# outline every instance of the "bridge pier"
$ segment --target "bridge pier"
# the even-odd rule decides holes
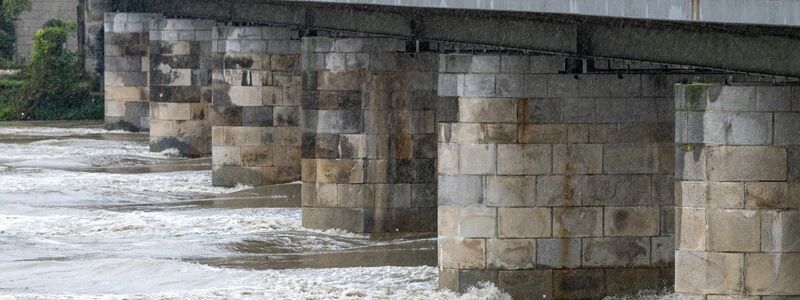
[[[439,142],[438,216],[440,288],[463,291],[479,282],[493,282],[516,298],[595,298],[669,286],[672,281],[673,243],[673,107],[668,75],[648,74],[564,74],[565,58],[552,56],[478,55],[451,54],[442,56],[438,95],[458,97],[458,123],[440,125]]]
[[[791,86],[749,85],[722,86],[717,84],[694,84],[676,86],[676,139],[677,143],[676,190],[678,198],[677,220],[676,291],[700,299],[757,299],[761,296],[800,296],[800,184],[800,88]]]
[[[302,94],[302,83],[300,75],[300,38],[296,29],[277,27],[245,27],[219,26],[214,28],[214,45],[215,67],[213,72],[212,145],[213,184],[217,186],[233,186],[240,184],[255,186],[292,182],[300,179],[300,156],[301,134],[299,125]]]
[[[211,84],[212,56],[212,29],[215,24],[212,20],[178,19],[162,19],[154,22],[150,32],[150,112],[150,150],[156,152],[174,148],[183,156],[194,157],[209,155],[211,150],[211,124],[209,116],[212,95]]]
[[[310,228],[325,229],[337,228],[357,232],[375,233],[394,232],[434,232],[436,224],[435,141],[437,55],[406,52],[406,44],[403,40],[375,38],[342,38],[310,37],[303,39],[303,73],[304,79],[302,136],[303,225]]]
[[[150,36],[149,32],[151,23],[156,22],[162,17],[157,14],[125,13],[106,13],[105,17],[104,30],[104,59],[105,127],[110,130],[145,131],[149,128],[149,54]]]

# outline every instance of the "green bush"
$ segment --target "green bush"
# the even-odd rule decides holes
[[[103,103],[102,99],[93,98],[91,94],[93,79],[85,73],[77,55],[65,48],[66,39],[74,31],[76,26],[74,22],[66,23],[58,21],[49,21],[46,27],[39,29],[34,36],[34,47],[30,63],[16,79],[25,83],[20,84],[16,83],[4,86],[0,85],[0,104],[3,108],[0,112],[0,119],[7,120],[44,120],[67,119],[97,119],[103,117]]]

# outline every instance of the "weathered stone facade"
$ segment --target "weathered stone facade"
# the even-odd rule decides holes
[[[241,27],[219,26],[214,29],[214,45],[215,67],[213,72],[212,141],[213,184],[220,186],[233,186],[240,184],[255,186],[291,182],[300,179],[301,152],[300,112],[302,99],[302,84],[300,74],[300,40],[297,29],[278,27]]]
[[[156,152],[176,148],[181,155],[192,157],[209,155],[211,151],[211,135],[210,106],[212,98],[211,76],[212,70],[212,32],[215,22],[211,20],[185,19],[163,19],[153,23],[150,33],[150,70],[149,74],[150,84],[150,150]]]
[[[462,291],[478,282],[490,281],[519,298],[600,298],[604,296],[669,286],[672,278],[673,244],[673,107],[669,75],[615,74],[557,74],[565,69],[565,58],[553,56],[474,55],[442,55],[438,89],[440,96],[458,96],[458,123],[439,125],[439,206],[438,211],[440,287]]]
[[[676,174],[677,216],[676,291],[700,299],[757,299],[761,296],[800,296],[800,100],[800,90],[797,86],[692,84],[676,86]]]
[[[304,83],[302,132],[303,226],[322,229],[337,228],[357,232],[435,232],[436,208],[435,160],[436,156],[435,130],[437,95],[436,91],[437,55],[406,52],[406,44],[403,40],[372,38],[335,38],[317,37],[303,39],[303,69]]]
[[[114,11],[112,9],[112,0],[85,0],[82,8],[83,20],[83,24],[78,24],[83,26],[83,33],[79,32],[79,37],[83,34],[83,41],[86,72],[101,77],[102,79],[104,66],[104,41],[105,37],[104,30],[104,17],[105,13]]]
[[[48,21],[52,19],[58,19],[67,22],[71,21],[78,22],[78,8],[79,0],[31,0],[31,10],[22,11],[15,23],[15,36],[16,40],[15,59],[20,62],[25,62],[29,60],[33,49],[33,38],[36,32]],[[67,40],[67,48],[74,51],[78,49],[77,33],[72,33]]]
[[[150,95],[149,82],[149,54],[150,36],[149,32],[151,24],[161,19],[160,15],[154,14],[122,13],[106,13],[105,18],[104,28],[105,44],[104,48],[105,64],[104,86],[105,98],[105,128],[110,129],[121,129],[131,131],[140,131],[149,129],[149,99]]]

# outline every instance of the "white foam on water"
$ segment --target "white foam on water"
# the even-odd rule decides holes
[[[10,127],[0,127],[0,135],[36,136],[49,137],[78,136],[83,135],[106,134],[123,134],[128,132],[116,130],[111,131],[99,128],[70,128],[48,127],[41,127],[31,126],[19,127],[12,126]]]
[[[463,295],[436,290],[437,269],[433,267],[392,267],[272,270],[255,271],[218,268],[178,261],[147,259],[109,259],[85,261],[41,261],[0,263],[0,272],[10,275],[0,278],[0,291],[12,298],[109,299],[311,299],[511,299],[491,285],[473,289]]]
[[[66,164],[75,163],[82,164],[86,166],[120,166],[145,164],[168,160],[176,160],[175,150],[169,150],[158,153],[149,152],[148,146],[143,142],[79,139],[60,139],[56,140],[45,140],[24,144],[3,144],[0,148],[0,164],[9,166],[50,167],[54,166],[54,162],[62,161]]]

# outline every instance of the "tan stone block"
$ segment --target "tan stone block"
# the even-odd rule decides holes
[[[414,151],[414,147],[413,136],[408,134],[399,134],[394,136],[395,156],[396,159],[407,160],[413,158]],[[366,157],[366,139],[363,140],[364,144],[363,153],[364,157]]]
[[[603,174],[603,145],[597,144],[561,144],[559,145],[553,145],[553,174]]]
[[[757,211],[749,210],[731,210],[709,209],[707,212],[707,231],[708,229],[709,250],[715,251],[734,252],[756,252],[760,251],[760,219]]]
[[[519,133],[518,132],[518,124],[485,124],[485,135],[487,143],[517,143]]]
[[[375,207],[375,186],[370,184],[337,184],[337,189],[338,207],[370,208]]]
[[[241,148],[237,147],[221,146],[212,147],[212,165],[219,166],[242,166]]]
[[[316,184],[303,182],[301,185],[301,201],[302,207],[317,207],[321,206],[317,203],[316,196]]]
[[[742,208],[744,205],[744,183],[736,183],[708,182],[708,199],[709,207],[728,208]]]
[[[438,235],[441,237],[454,237],[458,236],[458,229],[459,211],[457,207],[449,206],[438,206],[438,216],[437,220],[438,224],[437,228],[438,230]]]
[[[800,211],[761,211],[761,252],[800,252]]]
[[[497,212],[496,208],[468,207],[459,208],[458,233],[459,237],[492,237],[496,236]]]
[[[272,160],[273,156],[272,149],[265,147],[241,147],[241,165],[248,167],[254,167],[273,166]]]
[[[451,143],[438,143],[438,154],[437,158],[438,166],[438,172],[444,174],[459,174],[459,144]]]
[[[649,207],[640,206],[636,207],[605,207],[604,227],[605,236],[655,236],[659,235],[660,208],[656,207]]]
[[[517,105],[515,100],[510,98],[467,98],[463,97],[459,99],[459,112],[458,121],[464,123],[516,123],[517,119],[517,113],[516,109]]]
[[[130,101],[147,101],[149,98],[149,93],[145,93],[146,88],[140,87],[119,87],[109,86],[104,88],[105,100]]]
[[[262,89],[262,101],[261,105],[266,106],[274,106],[282,104],[284,101],[284,92],[282,87],[272,86],[263,86]]]
[[[322,91],[326,90],[341,91],[356,91],[361,89],[364,81],[363,78],[363,73],[360,71],[319,71],[316,73],[317,89]]]
[[[338,191],[337,184],[327,184],[317,183],[316,188],[317,202],[320,207],[337,207],[338,203]]]
[[[473,269],[483,269],[486,265],[486,247],[484,239],[471,239],[449,238],[439,238],[439,264],[440,268]]]
[[[490,176],[486,178],[486,188],[485,203],[489,206],[526,206],[530,207],[535,205],[536,187],[536,177],[532,176]]]
[[[367,160],[367,173],[366,182],[373,183],[383,183],[387,182],[389,177],[388,164],[389,164],[388,160]]]
[[[272,162],[274,166],[293,167],[299,166],[301,163],[301,149],[294,147],[272,147]]]
[[[721,146],[719,147],[709,147],[707,166],[709,179],[713,181],[782,181],[787,179],[787,149],[770,146]]]
[[[697,252],[685,251],[677,251],[675,270],[676,274],[675,291],[681,293],[716,294],[737,294],[741,293],[743,286],[743,254],[731,253]]]
[[[150,137],[158,137],[177,136],[178,132],[174,122],[169,120],[165,120],[151,119],[150,122]]]
[[[548,237],[552,236],[551,208],[498,208],[498,233],[500,237],[509,238]]]
[[[552,167],[552,150],[550,145],[506,144],[498,145],[497,154],[498,159],[497,166],[497,173],[503,175],[531,175],[550,174]]]
[[[111,101],[107,99],[104,104],[105,117],[125,117],[125,113],[126,111],[125,106],[125,102],[119,101]]]
[[[190,120],[210,120],[210,107],[208,103],[191,103],[189,108],[190,112]]]
[[[459,160],[460,172],[462,174],[474,174],[478,175],[493,174],[497,174],[497,159],[498,155],[496,145],[492,144],[460,144]]]
[[[242,146],[240,147],[250,146],[254,147],[261,146],[262,133],[262,129],[259,127],[225,127],[224,130],[225,141],[225,145],[234,146]]]
[[[755,253],[745,255],[745,289],[749,294],[760,295],[800,295],[800,267],[800,253],[777,253],[771,254]]]
[[[557,207],[553,209],[553,237],[598,237],[603,235],[603,209],[599,207],[567,207],[565,208]]]
[[[220,146],[224,145],[224,140],[225,142],[224,135],[224,127],[220,126],[213,126],[212,129],[212,145],[215,146]]]
[[[411,207],[411,184],[389,184],[381,183],[379,184],[375,184],[375,207],[382,208],[407,208]]]
[[[535,267],[536,250],[535,239],[488,239],[486,244],[487,248],[487,262],[489,268],[506,269],[529,269]]]
[[[705,251],[708,247],[708,224],[706,216],[706,210],[701,208],[700,209],[692,208],[678,208],[676,211],[676,219],[679,223],[675,225],[678,229],[677,235],[678,241],[678,248],[682,250],[699,251]]]
[[[151,109],[151,119],[164,120],[191,120],[191,104],[187,103],[155,103],[151,102],[151,108],[155,107],[155,111]]]
[[[483,143],[486,139],[485,135],[485,131],[481,124],[475,123],[455,123],[451,125],[451,141],[455,143]]]
[[[522,126],[519,135],[520,143],[527,144],[559,144],[566,143],[568,139],[568,129],[566,125],[560,124],[527,124]]]
[[[364,183],[364,160],[335,160],[321,159],[317,161],[317,181],[321,183]]]
[[[263,103],[262,96],[263,92],[262,87],[258,86],[230,86],[228,93],[232,104],[238,106],[260,106],[264,105]]]
[[[745,184],[746,194],[746,207],[751,208],[787,208],[790,201],[790,197],[788,185],[786,182],[750,182]]]
[[[301,164],[301,174],[302,182],[316,182],[316,176],[317,172],[316,167],[316,159],[302,159]]]

